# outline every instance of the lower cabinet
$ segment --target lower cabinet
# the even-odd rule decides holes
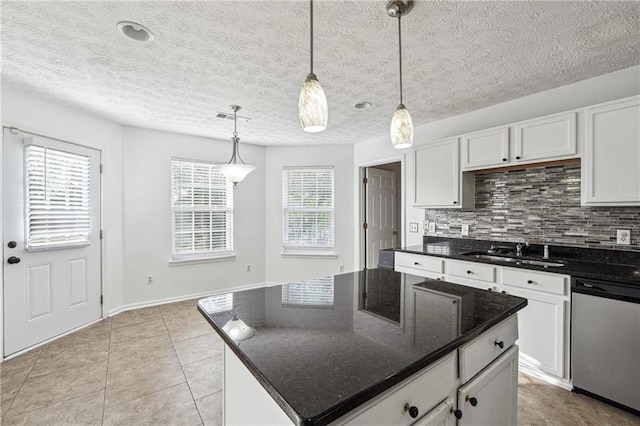
[[[474,378],[458,390],[458,408],[461,412],[461,416],[458,422],[458,426],[471,425],[517,425],[517,391],[518,369],[518,347],[514,345]]]
[[[455,402],[454,398],[449,398],[434,408],[412,425],[415,426],[456,426],[456,418],[452,414],[455,409]]]

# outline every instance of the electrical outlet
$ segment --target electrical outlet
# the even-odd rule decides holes
[[[339,272],[344,272],[344,265],[340,265],[339,268]]]
[[[246,272],[251,272],[251,266],[252,265],[248,264],[246,266]]]
[[[414,233],[418,232],[418,223],[410,223],[410,232]]]
[[[617,239],[616,243],[620,245],[630,245],[631,235],[630,236],[631,231],[629,230],[617,230]]]
[[[461,229],[461,235],[464,236],[468,236],[469,234],[469,224],[462,224]]]
[[[435,233],[436,231],[436,223],[434,222],[429,222],[428,232],[431,233]]]
[[[147,285],[153,285],[154,283],[153,277],[152,275],[148,275],[147,278]]]

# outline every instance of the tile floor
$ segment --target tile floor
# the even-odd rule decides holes
[[[209,325],[195,309],[195,301],[187,301],[125,312],[57,340],[47,345],[0,364],[1,423],[8,425],[209,425],[221,425],[221,357],[222,343]],[[519,390],[519,423],[523,425],[640,425],[640,418],[581,395],[574,394],[521,374]]]

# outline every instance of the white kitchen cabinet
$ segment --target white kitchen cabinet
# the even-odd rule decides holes
[[[564,359],[568,349],[568,335],[566,324],[568,297],[554,295],[534,290],[526,290],[519,287],[514,287],[503,283],[503,291],[507,294],[518,296],[528,299],[528,305],[518,313],[519,337],[518,344],[520,348],[522,364],[531,368],[545,372],[561,379],[568,379],[568,368]]]
[[[455,393],[457,383],[456,350],[434,364],[428,367],[421,372],[383,393],[362,407],[332,423],[336,425],[364,425],[368,426],[405,425],[411,425],[421,418],[440,406],[441,402],[449,400]],[[416,411],[416,416],[412,417],[409,410],[412,406]],[[436,418],[432,424],[444,424],[436,422],[439,416],[432,416]],[[455,418],[449,410],[449,416]]]
[[[513,126],[514,134],[514,160],[517,164],[543,161],[558,160],[577,156],[576,117],[576,112],[569,112],[544,117],[517,123]]]
[[[459,389],[458,394],[458,409],[462,411],[462,415],[458,422],[458,426],[475,425],[517,425],[517,399],[518,361],[518,347],[514,345],[473,379]]]
[[[395,263],[394,270],[400,272],[407,273],[428,278],[441,280],[444,279],[444,264],[445,260],[443,258],[433,257],[411,253],[396,252],[394,256]]]
[[[470,286],[481,289],[493,289],[496,282],[496,273],[497,267],[493,265],[480,263],[455,260],[447,260],[446,267],[447,281],[449,281]]]
[[[462,136],[462,164],[464,170],[479,169],[493,167],[499,167],[508,163],[509,159],[509,127],[498,128],[476,132]]]
[[[452,398],[448,398],[422,417],[411,426],[456,426],[456,418],[452,415],[452,411],[455,410],[455,400]]]
[[[466,209],[473,208],[475,179],[473,175],[461,174],[459,162],[459,142],[457,138],[453,138],[417,147],[414,151],[414,206],[432,208],[462,208]]]
[[[633,97],[597,105],[585,109],[585,147],[582,165],[582,205],[589,206],[640,206],[640,96]]]
[[[574,158],[578,156],[576,111],[556,114],[516,123],[511,125],[472,133],[461,136],[462,146],[462,171],[487,169],[532,163],[545,162]]]

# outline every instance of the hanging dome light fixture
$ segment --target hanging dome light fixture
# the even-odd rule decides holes
[[[390,134],[393,147],[397,149],[410,148],[413,143],[413,123],[409,112],[403,103],[402,76],[402,63],[401,22],[401,17],[409,13],[412,9],[414,4],[414,0],[392,0],[387,3],[386,9],[389,16],[398,19],[399,60],[399,72],[400,102],[393,115],[390,128]]]
[[[231,105],[230,107],[234,112],[234,128],[233,137],[231,138],[233,145],[233,150],[231,160],[226,164],[216,165],[215,168],[221,173],[237,188],[237,184],[243,180],[248,174],[257,169],[257,166],[248,165],[244,163],[239,154],[238,149],[239,139],[237,131],[237,111],[241,109],[241,107],[236,105]]]
[[[300,93],[299,102],[299,116],[302,128],[308,132],[319,132],[326,129],[328,120],[328,108],[326,96],[316,76],[313,71],[313,0],[310,0],[310,72],[307,76],[304,82]]]

